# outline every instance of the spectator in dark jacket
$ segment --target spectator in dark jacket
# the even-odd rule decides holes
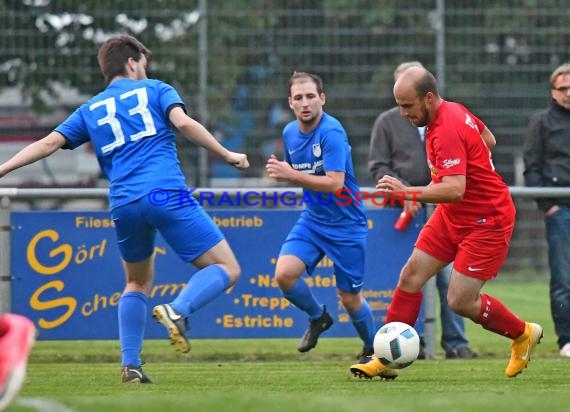
[[[525,180],[526,186],[543,187],[570,187],[570,62],[556,68],[550,76],[550,80],[552,101],[549,108],[535,115],[530,119],[524,146]],[[551,273],[550,288],[551,311],[561,357],[570,357],[570,197],[563,198],[537,198],[538,207],[545,215],[546,234],[549,250],[549,264]]]

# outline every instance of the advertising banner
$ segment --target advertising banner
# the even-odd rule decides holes
[[[32,318],[39,330],[39,339],[116,339],[118,335],[117,307],[124,284],[124,275],[115,239],[114,227],[108,212],[44,211],[12,213],[11,266],[15,280],[12,285],[12,311]],[[243,209],[209,210],[210,215],[225,235],[242,267],[242,276],[235,286],[217,299],[189,317],[190,338],[233,338],[300,337],[306,328],[308,320],[306,315],[283,298],[273,276],[280,246],[299,215],[300,211],[257,209]],[[365,282],[363,292],[373,310],[378,327],[382,324],[401,268],[409,256],[425,215],[418,216],[406,230],[401,232],[393,229],[400,210],[392,209],[368,210],[369,229]],[[156,244],[156,266],[154,283],[148,301],[147,338],[166,338],[166,331],[151,318],[151,310],[155,304],[171,302],[196,269],[179,258],[159,235]],[[327,332],[327,336],[355,336],[356,332],[337,296],[332,262],[325,256],[311,277],[304,277],[318,299],[325,304],[335,320],[335,325]],[[418,331],[424,330],[421,322],[416,325]]]

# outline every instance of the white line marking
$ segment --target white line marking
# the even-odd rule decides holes
[[[19,405],[34,409],[39,412],[75,412],[63,404],[62,404],[54,400],[43,398],[19,398],[16,403]]]

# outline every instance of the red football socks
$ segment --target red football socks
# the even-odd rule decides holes
[[[512,313],[502,302],[495,298],[485,294],[481,294],[481,309],[478,318],[473,320],[484,328],[500,335],[505,336],[511,339],[515,339],[524,333],[525,327],[525,322]]]
[[[412,293],[401,290],[397,287],[394,291],[392,301],[388,309],[386,320],[387,323],[395,321],[399,322],[403,322],[411,326],[415,324],[419,314],[423,295],[421,291],[416,293]]]

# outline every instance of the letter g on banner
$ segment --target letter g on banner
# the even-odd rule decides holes
[[[49,253],[49,257],[53,258],[59,255],[63,255],[61,261],[57,264],[53,266],[48,266],[44,265],[38,260],[36,252],[39,241],[45,238],[49,238],[53,242],[59,241],[59,233],[53,230],[43,230],[33,237],[28,245],[26,253],[30,267],[38,273],[47,275],[51,275],[57,273],[66,268],[71,260],[73,252],[71,245],[65,243],[53,249]]]

